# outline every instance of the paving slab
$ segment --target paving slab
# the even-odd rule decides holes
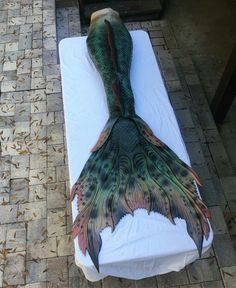
[[[235,288],[236,286],[236,266],[233,266],[229,267],[225,267],[221,269],[221,271],[225,288]]]

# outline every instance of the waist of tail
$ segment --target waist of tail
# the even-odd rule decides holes
[[[106,26],[108,38],[108,45],[110,49],[111,60],[113,67],[114,72],[115,70],[114,76],[115,76],[112,82],[110,87],[112,94],[107,93],[108,99],[109,110],[116,110],[120,111],[120,115],[126,116],[130,115],[134,115],[134,100],[131,86],[129,76],[127,72],[130,69],[123,69],[123,67],[119,67],[124,63],[119,63],[119,58],[117,54],[116,43],[114,36],[114,33],[112,25],[108,20],[103,20]],[[111,106],[115,104],[115,109]],[[128,65],[128,62],[124,64]],[[121,52],[124,53],[124,51]]]

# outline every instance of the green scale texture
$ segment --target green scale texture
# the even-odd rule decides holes
[[[97,19],[90,27],[87,43],[89,54],[102,78],[107,97],[109,111],[111,116],[121,116],[121,114],[126,116],[130,115],[134,115],[134,100],[129,78],[132,49],[132,41],[129,33],[120,19],[112,14],[109,14]],[[122,54],[118,52],[122,50]]]
[[[78,237],[79,247],[84,254],[88,252],[97,270],[99,271],[99,254],[102,244],[100,233],[104,228],[110,226],[113,231],[121,218],[139,208],[145,208],[150,214],[150,211],[158,212],[166,217],[175,225],[175,217],[185,219],[188,233],[195,243],[201,256],[203,237],[208,238],[210,229],[208,224],[209,212],[196,191],[196,183],[200,184],[198,177],[192,169],[178,158],[176,154],[156,137],[146,123],[134,113],[134,99],[130,82],[129,75],[132,52],[132,41],[129,33],[116,12],[110,9],[105,13],[94,19],[91,23],[87,40],[87,45],[90,56],[102,78],[107,97],[107,103],[110,115],[109,119],[92,151],[91,155],[71,191],[71,200],[77,195],[78,205],[78,214],[73,225],[73,236]]]

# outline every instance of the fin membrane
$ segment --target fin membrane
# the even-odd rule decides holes
[[[100,233],[104,228],[110,226],[113,231],[121,218],[127,214],[132,214],[137,208],[145,208],[148,212],[155,211],[167,217],[173,224],[176,217],[186,220],[188,233],[195,243],[201,256],[203,237],[208,238],[210,229],[208,222],[210,215],[207,208],[199,197],[196,188],[196,182],[200,183],[198,177],[191,168],[178,158],[176,154],[157,138],[153,134],[151,130],[141,118],[136,116],[132,118],[118,118],[109,120],[91,154],[71,192],[71,200],[77,195],[78,207],[78,214],[73,225],[73,237],[78,236],[79,246],[83,253],[88,252],[97,270],[99,271],[99,264],[98,257],[102,244]]]

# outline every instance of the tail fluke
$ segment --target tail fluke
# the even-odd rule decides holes
[[[99,272],[99,264],[98,257],[102,244],[100,233],[104,228],[110,226],[113,230],[122,217],[128,214],[132,214],[136,209],[141,208],[157,212],[165,216],[174,224],[176,217],[186,220],[188,233],[195,243],[201,256],[203,237],[208,238],[210,229],[208,223],[209,213],[207,208],[199,197],[196,188],[196,183],[200,184],[199,178],[191,168],[179,159],[177,155],[158,139],[153,134],[151,130],[141,118],[136,116],[132,118],[118,118],[109,120],[101,135],[100,139],[97,143],[78,180],[73,187],[71,193],[71,200],[77,195],[79,213],[73,224],[73,233],[74,237],[78,236],[79,246],[84,255],[87,250],[95,266]]]

